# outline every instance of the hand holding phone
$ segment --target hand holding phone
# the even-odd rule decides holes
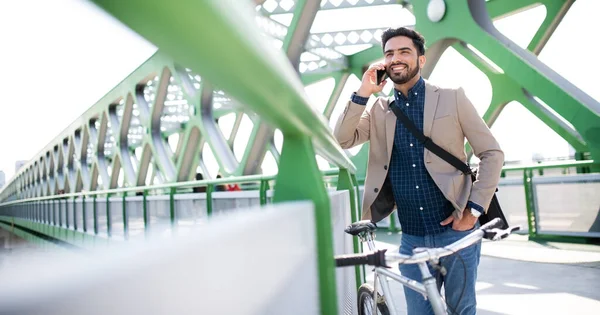
[[[387,79],[387,73],[385,69],[383,70],[377,70],[377,74],[376,72],[377,78],[377,85],[380,85],[383,80]]]
[[[386,70],[385,65],[381,63],[371,65],[365,72],[362,79],[361,86],[357,92],[358,95],[364,97],[368,97],[374,94],[381,92],[387,81],[385,81],[388,76]]]

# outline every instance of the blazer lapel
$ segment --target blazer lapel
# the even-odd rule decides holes
[[[425,97],[424,112],[423,131],[424,135],[429,137],[432,128],[432,124],[434,119],[438,104],[439,93],[437,91],[437,87],[431,85],[426,82]]]
[[[385,121],[387,148],[387,152],[388,160],[390,159],[393,147],[395,131],[396,123],[396,117],[392,110],[388,106],[395,100],[394,96],[388,97],[387,111],[385,115]]]

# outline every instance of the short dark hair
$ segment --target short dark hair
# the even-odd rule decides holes
[[[408,28],[404,27],[400,27],[395,29],[390,28],[383,32],[381,39],[382,39],[382,48],[385,49],[385,45],[389,39],[399,36],[404,36],[412,39],[413,43],[417,50],[419,56],[425,54],[425,40],[423,36],[418,32]]]

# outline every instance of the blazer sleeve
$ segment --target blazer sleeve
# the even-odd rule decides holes
[[[337,120],[334,130],[334,135],[342,148],[344,149],[348,149],[368,141],[370,137],[370,122],[371,116],[370,109],[365,105],[360,105],[349,101],[344,110]]]
[[[471,102],[466,96],[463,88],[459,88],[456,92],[458,117],[460,125],[464,134],[471,146],[475,155],[480,159],[480,161],[476,179],[472,186],[469,201],[473,202],[483,207],[486,212],[499,182],[501,172],[504,162],[504,154],[488,126],[480,116]]]

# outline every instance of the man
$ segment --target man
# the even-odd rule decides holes
[[[414,247],[438,247],[447,245],[463,237],[476,227],[479,215],[486,211],[499,181],[504,155],[498,143],[465,94],[463,89],[446,89],[435,86],[421,78],[420,71],[426,62],[424,45],[425,40],[418,32],[405,28],[386,30],[382,36],[382,41],[385,63],[372,65],[363,75],[361,86],[354,94],[337,122],[334,133],[341,146],[347,149],[370,140],[369,157],[363,201],[363,218],[377,222],[386,217],[396,208],[403,233],[400,249],[401,254],[411,254]],[[480,243],[460,251],[461,260],[452,255],[440,261],[447,271],[443,279],[449,312],[463,315],[476,314],[475,285],[480,254]],[[425,148],[396,117],[390,107],[390,99],[379,96],[371,108],[365,106],[371,95],[381,92],[387,81],[376,84],[376,70],[386,70],[387,75],[394,84],[394,105],[400,108],[418,128],[435,143],[466,163],[464,144],[465,136],[480,161],[476,182],[472,182],[470,175],[464,174]],[[420,293],[404,288],[409,314],[433,314],[430,304]],[[421,275],[417,265],[400,265],[401,274],[421,282]]]

